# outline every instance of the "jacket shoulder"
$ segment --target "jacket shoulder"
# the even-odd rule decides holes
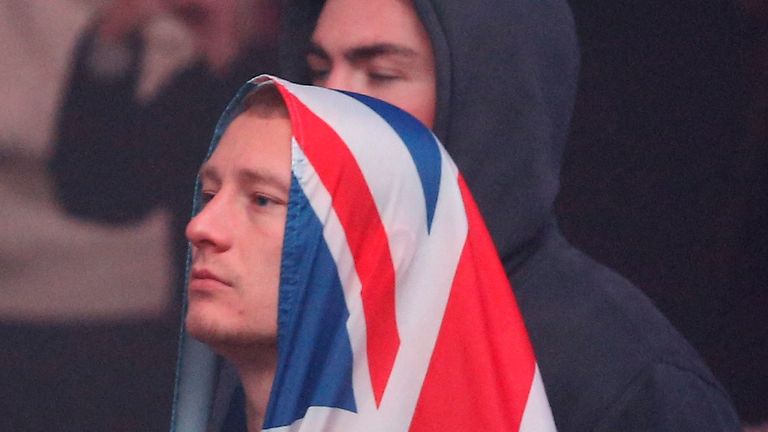
[[[547,393],[559,430],[708,430],[695,427],[693,417],[708,418],[716,413],[728,424],[738,428],[738,421],[725,393],[697,354],[643,293],[620,275],[597,263],[565,242],[557,233],[544,242],[515,274],[512,282],[537,358]],[[675,411],[684,409],[690,411],[691,423],[683,417],[670,429],[641,426],[647,422],[664,423],[676,417]],[[633,429],[631,425],[634,418],[638,421]],[[605,425],[623,425],[606,429]],[[715,430],[729,430],[722,425]]]
[[[732,431],[737,432],[741,430],[738,419],[725,395],[719,387],[695,371],[672,364],[660,362],[650,365],[636,375],[605,411],[594,430],[596,432],[621,431],[671,431],[680,432]]]

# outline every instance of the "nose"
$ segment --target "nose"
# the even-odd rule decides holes
[[[202,208],[200,212],[191,219],[186,228],[185,233],[187,238],[193,245],[196,249],[209,249],[220,252],[228,249],[232,246],[233,232],[232,225],[227,217],[227,206],[225,197],[218,193]]]

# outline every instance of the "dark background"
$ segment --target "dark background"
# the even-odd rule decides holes
[[[694,1],[629,1],[571,0],[582,45],[582,69],[569,146],[566,151],[557,210],[563,231],[573,243],[637,283],[699,351],[730,394],[744,422],[756,423],[768,421],[768,293],[768,193],[767,86],[768,80],[768,2],[756,0],[737,3],[720,0]]]

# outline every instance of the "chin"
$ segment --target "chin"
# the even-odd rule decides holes
[[[210,346],[218,353],[224,355],[228,352],[250,346],[276,343],[276,331],[261,331],[251,328],[243,323],[234,322],[230,319],[226,319],[226,315],[216,314],[206,308],[190,307],[185,320],[185,326],[188,333],[196,339]]]

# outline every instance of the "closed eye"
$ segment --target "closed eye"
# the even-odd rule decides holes
[[[310,79],[314,81],[315,80],[322,79],[327,76],[329,72],[329,68],[325,67],[321,67],[313,66],[310,65],[308,69],[309,69],[309,71]]]
[[[395,73],[377,71],[373,71],[368,73],[368,79],[372,82],[376,83],[383,84],[400,79],[402,75]]]
[[[316,71],[310,70],[309,73],[310,78],[310,82],[314,85],[321,86],[325,85],[325,82],[328,76],[328,71]]]
[[[307,63],[310,81],[316,84],[322,83],[327,77],[330,71],[330,62],[323,58],[313,54],[307,55]]]

